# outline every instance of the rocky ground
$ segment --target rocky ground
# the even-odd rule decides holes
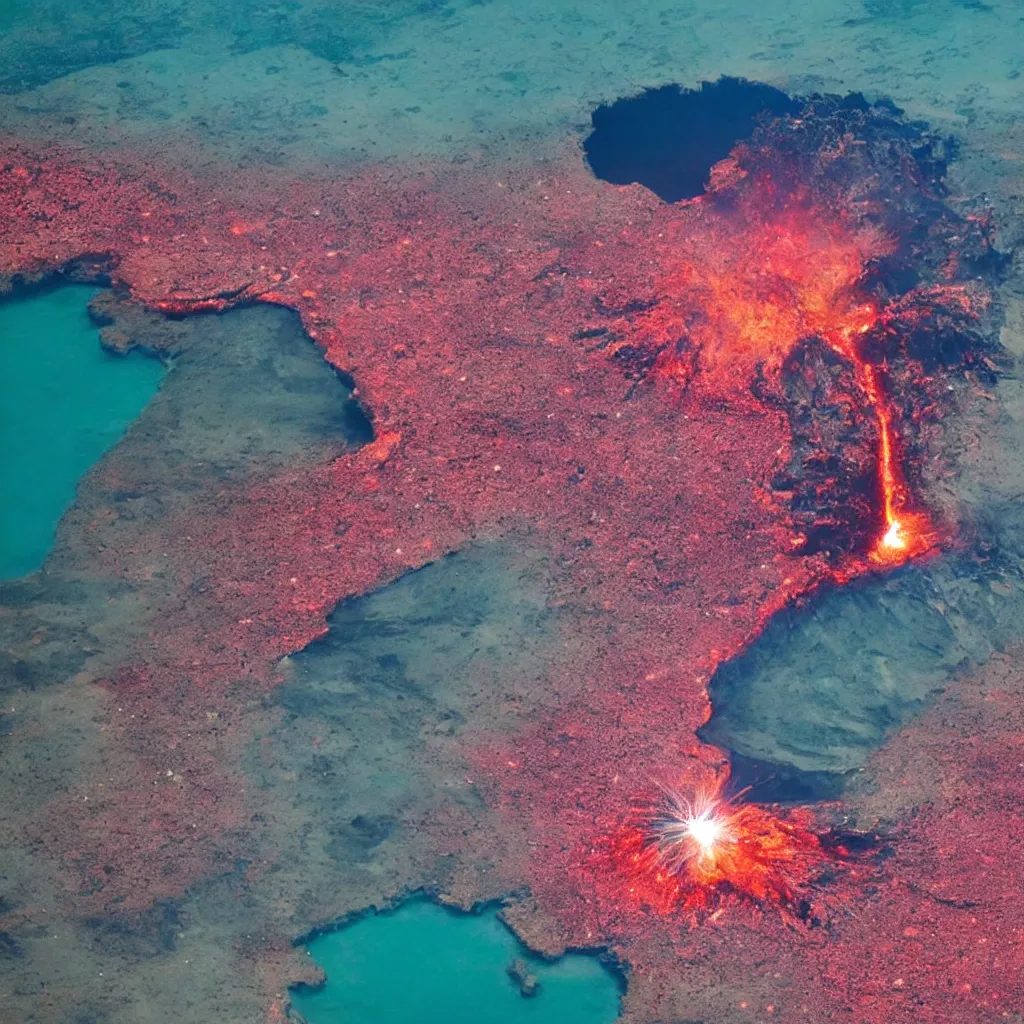
[[[59,79],[38,58],[5,99],[1,268],[12,289],[51,273],[113,282],[95,310],[111,348],[140,344],[174,365],[161,392],[120,444],[83,480],[43,574],[3,586],[2,836],[6,851],[0,918],[4,1009],[12,1021],[281,1020],[288,984],[313,976],[294,940],[320,925],[420,888],[457,905],[512,895],[506,917],[535,949],[609,945],[631,972],[623,1014],[632,1021],[990,1021],[1019,1017],[1023,917],[1015,836],[1022,785],[1015,616],[1022,587],[1012,528],[1024,473],[1017,360],[1024,352],[1021,279],[1013,266],[993,297],[1009,362],[996,384],[961,375],[925,481],[930,501],[974,524],[931,569],[947,588],[916,604],[957,638],[908,694],[901,665],[920,666],[899,628],[861,659],[855,668],[880,686],[865,702],[872,718],[904,709],[836,762],[797,767],[861,769],[840,802],[818,807],[820,825],[859,826],[877,838],[866,855],[820,883],[821,926],[737,905],[702,925],[636,907],[590,864],[594,845],[661,774],[693,781],[715,775],[724,755],[695,738],[709,714],[707,684],[715,668],[758,634],[771,614],[833,573],[824,554],[792,554],[790,516],[765,488],[792,436],[786,415],[753,401],[712,402],[647,385],[605,350],[602,333],[630,329],[629,302],[657,294],[684,251],[695,267],[716,268],[725,230],[638,188],[612,189],[593,179],[565,134],[593,103],[650,81],[691,80],[701,67],[823,85],[876,86],[966,139],[952,174],[955,208],[975,215],[991,204],[1004,251],[1019,241],[1021,135],[1012,121],[1017,55],[996,45],[1013,11],[952,3],[944,14],[957,36],[908,5],[736,20],[730,61],[705,41],[731,12],[635,15],[611,58],[581,60],[593,83],[554,83],[539,113],[535,92],[552,63],[573,74],[557,44],[567,33],[592,45],[604,19],[505,12],[502,17],[537,35],[524,58],[441,109],[435,98],[467,73],[442,45],[502,28],[483,6],[411,15],[345,52],[317,53],[315,18],[275,51],[240,42],[231,56],[164,54],[148,22],[109,55],[125,59]],[[400,162],[311,168],[316,160],[373,152]],[[332,89],[374,126],[348,135]],[[230,104],[201,83],[230,62]],[[987,88],[973,85],[981,46],[995,53]],[[653,27],[683,40],[663,54],[649,43]],[[791,708],[814,702],[794,683]],[[778,762],[778,748],[747,748]]]

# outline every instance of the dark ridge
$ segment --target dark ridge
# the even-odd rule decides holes
[[[726,76],[713,83],[703,82],[699,89],[684,89],[674,83],[598,107],[592,114],[593,130],[583,144],[590,168],[597,177],[614,184],[641,183],[665,201],[672,202],[701,195],[713,165],[728,156],[736,143],[750,137],[762,115],[796,114],[804,104],[769,85]]]
[[[112,278],[118,264],[118,259],[110,253],[94,252],[81,254],[70,259],[56,269],[16,273],[8,277],[0,276],[0,304],[19,301],[29,297],[48,294],[59,290],[69,284],[84,284],[107,288],[112,287]]]
[[[802,771],[787,764],[761,760],[733,752],[730,757],[730,773],[727,795],[741,797],[748,802],[778,804],[801,804],[838,799],[842,793],[847,777],[842,773],[814,771]]]
[[[820,338],[809,338],[799,344],[784,361],[778,381],[756,380],[751,390],[760,401],[783,412],[788,417],[792,440],[790,459],[772,478],[771,488],[788,499],[794,524],[805,539],[798,549],[801,554],[823,553],[836,563],[849,554],[867,550],[882,526],[877,510],[882,506],[877,476],[877,423],[873,415],[852,405],[847,397],[858,392],[854,368],[834,353]]]

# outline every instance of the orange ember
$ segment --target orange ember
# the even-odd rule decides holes
[[[802,339],[819,335],[845,354],[851,338],[872,328],[876,313],[859,298],[856,287],[868,262],[888,254],[892,244],[875,230],[852,230],[838,220],[823,218],[818,211],[800,206],[769,215],[755,209],[735,227],[746,243],[739,251],[723,239],[703,250],[699,261],[681,260],[673,274],[662,283],[669,301],[653,310],[644,327],[668,340],[686,334],[690,347],[699,350],[702,371],[712,376],[727,375],[737,386],[749,379],[759,363],[774,371]],[[667,360],[661,369],[669,374],[687,370]]]
[[[727,897],[761,906],[773,906],[790,915],[797,910],[801,893],[828,858],[805,810],[795,810],[784,816],[760,805],[730,803],[717,791],[689,801],[670,791],[660,815],[644,826],[625,828],[611,840],[609,852],[615,874],[623,880],[630,903],[665,914],[681,911],[699,914],[720,909]]]
[[[892,253],[894,242],[875,228],[858,226],[804,199],[791,197],[780,209],[770,210],[771,182],[761,182],[738,208],[736,230],[748,241],[741,250],[721,239],[702,249],[699,262],[682,255],[673,274],[662,282],[665,300],[642,317],[639,327],[662,353],[657,367],[662,375],[688,385],[698,368],[708,387],[721,394],[747,389],[758,374],[777,380],[784,360],[804,340],[817,337],[853,369],[860,395],[850,395],[851,403],[869,410],[878,425],[877,482],[880,498],[879,531],[867,558],[878,566],[894,566],[931,548],[937,536],[926,515],[911,508],[911,492],[898,456],[892,409],[884,389],[881,370],[862,354],[863,339],[881,322],[882,312],[864,298],[862,286],[868,264]]]

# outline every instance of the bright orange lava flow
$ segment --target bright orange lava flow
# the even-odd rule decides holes
[[[841,219],[797,202],[766,218],[761,210],[740,211],[738,228],[749,243],[740,251],[722,241],[697,262],[682,258],[675,273],[664,284],[666,300],[644,317],[642,328],[670,354],[659,363],[663,374],[688,382],[697,365],[711,387],[720,392],[739,389],[758,373],[778,377],[784,360],[802,340],[817,336],[853,367],[861,396],[850,400],[869,408],[876,419],[878,435],[878,482],[881,498],[880,529],[868,557],[876,565],[893,566],[929,549],[936,537],[926,515],[911,508],[911,492],[898,456],[892,411],[877,367],[861,354],[860,340],[878,323],[880,312],[857,293],[868,263],[892,251],[892,242],[876,229],[852,228]],[[683,336],[684,348],[672,343]]]
[[[740,375],[748,379],[760,363],[770,372],[779,370],[783,360],[801,340],[814,336],[837,340],[871,328],[874,310],[865,323],[866,308],[855,292],[867,263],[890,252],[891,242],[874,230],[852,231],[838,221],[827,222],[808,209],[800,208],[767,217],[757,210],[735,227],[747,243],[738,252],[734,239],[709,240],[708,252],[702,246],[699,260],[688,260],[684,254],[663,286],[668,301],[652,309],[646,327],[668,341],[683,332],[700,354],[702,372],[721,378],[722,385]],[[688,372],[685,365],[668,362],[663,370]]]
[[[882,566],[894,566],[924,552],[933,546],[936,534],[926,514],[910,510],[911,492],[896,452],[896,440],[892,420],[892,411],[876,366],[864,359],[858,350],[857,339],[867,333],[877,320],[877,312],[866,304],[862,309],[865,321],[852,332],[846,327],[836,335],[825,335],[825,339],[835,351],[854,365],[858,382],[875,416],[878,432],[878,481],[882,504],[882,528],[868,555],[870,562]]]
[[[691,802],[669,792],[662,813],[644,826],[626,828],[611,840],[610,852],[616,877],[622,880],[628,902],[666,914],[681,910],[698,913],[718,910],[727,898],[793,913],[800,900],[801,892],[828,858],[806,812],[796,808],[785,817],[768,809],[752,804],[733,805],[714,792]]]

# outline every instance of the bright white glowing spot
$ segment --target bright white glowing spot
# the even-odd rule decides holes
[[[881,542],[884,547],[895,550],[903,550],[906,546],[906,540],[903,535],[901,526],[898,520],[893,520]]]
[[[706,813],[696,817],[692,817],[687,820],[687,833],[700,847],[704,854],[709,854],[721,834],[721,825]]]

